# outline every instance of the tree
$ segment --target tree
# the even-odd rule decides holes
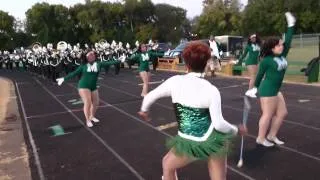
[[[70,9],[70,13],[72,18],[74,22],[74,33],[77,36],[80,43],[86,43],[90,42],[93,43],[98,41],[102,39],[105,39],[110,42],[113,40],[120,41],[118,40],[123,40],[123,35],[122,37],[120,33],[124,31],[128,28],[126,22],[126,18],[124,12],[124,6],[120,3],[114,3],[97,1],[93,1],[89,4],[78,4],[71,8]]]
[[[320,10],[320,5],[319,0],[264,0],[249,0],[247,5],[243,11],[239,11],[239,2],[236,0],[203,0],[203,6],[204,8],[202,13],[199,17],[195,26],[196,32],[200,34],[203,37],[207,36],[211,31],[214,34],[239,34],[245,36],[251,33],[257,33],[263,36],[268,36],[284,32],[286,28],[286,22],[284,14],[287,11],[291,11],[297,18],[296,28],[296,33],[315,33],[320,31]]]
[[[154,18],[154,14],[155,8],[153,4],[150,0],[124,0],[124,12],[126,16],[126,21],[128,24],[130,28],[132,33],[137,34],[135,33],[143,31],[142,29],[144,29],[146,24],[153,24],[155,19]],[[139,37],[142,38],[141,33],[140,32]],[[141,30],[140,26],[144,26],[143,27]],[[144,37],[143,37],[144,40],[146,38]]]
[[[284,10],[285,0],[279,0],[275,1],[271,0],[254,0],[256,1],[251,1],[247,6],[244,12],[243,19],[243,26],[242,28],[245,36],[246,35],[256,32],[261,35],[271,35],[277,32],[281,32],[284,30],[285,26]]]
[[[164,41],[177,41],[191,30],[190,24],[186,17],[186,10],[168,5],[160,6],[157,11],[151,0],[125,0],[121,3],[102,2],[98,1],[88,1],[84,4],[77,4],[69,9],[61,5],[50,5],[47,3],[38,3],[31,7],[26,13],[27,18],[26,23],[26,32],[33,36],[33,41],[38,41],[44,44],[49,42],[56,43],[62,40],[71,43],[94,43],[103,39],[109,42],[113,40],[132,43],[138,40],[141,42],[151,39],[160,39]]]
[[[320,31],[320,22],[319,18],[320,14],[319,7],[320,9],[320,4],[318,0],[280,0],[275,1],[273,0],[250,0],[245,10],[243,16],[243,26],[242,28],[245,35],[253,32],[257,32],[262,35],[271,35],[285,31],[286,25],[284,14],[286,11],[290,11],[296,16],[297,20],[296,28],[296,32],[312,33]]]
[[[159,4],[155,6],[155,15],[157,19],[157,20],[155,24],[158,30],[157,38],[159,41],[168,42],[173,42],[177,43],[183,37],[191,30],[190,22],[187,20],[186,15],[186,10],[178,7],[174,7],[170,5],[166,4]]]
[[[207,38],[211,35],[220,35],[224,34],[239,35],[241,32],[240,28],[241,26],[241,15],[239,9],[239,4],[237,0],[228,1],[218,0],[209,0],[204,2],[204,8],[202,13],[198,19],[196,26],[197,31],[201,38]]]
[[[296,32],[307,33],[315,33],[320,32],[320,21],[319,16],[320,18],[320,13],[319,8],[320,10],[320,4],[319,0],[302,0],[304,1],[296,0],[293,0],[289,1],[285,1],[286,3],[286,8],[294,13],[297,17],[297,28]]]
[[[43,43],[46,41],[48,41],[47,37],[48,37],[48,23],[52,22],[52,18],[53,14],[51,14],[50,5],[47,3],[37,3],[30,9],[26,12],[26,20],[27,18],[26,27],[26,32],[33,35],[35,39],[33,40],[42,42]]]
[[[15,20],[13,16],[11,16],[6,12],[0,10],[0,45],[0,49],[4,49],[13,48],[13,37],[12,37],[14,33],[14,22]]]
[[[23,47],[27,47],[31,45],[32,43],[32,37],[28,34],[24,32],[20,31],[15,33],[14,32],[13,39],[13,47],[18,47],[16,48]]]
[[[15,20],[13,16],[11,16],[6,12],[0,10],[0,31],[1,33],[5,33],[9,34],[13,32],[14,31],[13,26]]]

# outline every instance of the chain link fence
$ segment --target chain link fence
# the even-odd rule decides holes
[[[304,72],[301,72],[301,69],[306,68],[308,64],[313,58],[318,57],[319,57],[320,49],[319,45],[320,41],[320,33],[315,33],[317,34],[297,34],[293,36],[293,38],[290,51],[287,58],[289,66],[286,75],[287,78],[291,80],[304,81],[306,77],[305,78]]]

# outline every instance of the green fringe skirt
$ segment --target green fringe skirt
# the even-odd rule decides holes
[[[227,134],[219,132],[220,131],[213,130],[213,131],[206,141],[202,141],[200,142],[187,139],[184,138],[178,135],[174,137],[167,141],[167,146],[170,150],[172,147],[176,155],[181,156],[186,156],[193,159],[200,159],[204,160],[209,158],[211,156],[225,156],[229,154],[230,153],[231,145],[231,140],[233,139],[233,135],[231,134]]]

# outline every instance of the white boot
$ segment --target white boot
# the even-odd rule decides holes
[[[261,141],[257,139],[256,142],[256,143],[265,147],[273,147],[274,145],[274,143],[270,142],[269,141],[265,139],[266,140]]]
[[[273,142],[278,145],[283,145],[284,143],[284,142],[280,140],[276,137],[274,137],[268,136],[267,139],[271,142]]]
[[[89,127],[92,127],[93,125],[91,121],[86,121],[86,125]]]
[[[90,120],[93,121],[95,123],[97,123],[101,121],[94,117]]]

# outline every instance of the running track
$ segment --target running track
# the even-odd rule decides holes
[[[137,179],[154,180],[161,180],[161,160],[167,151],[164,140],[176,134],[177,129],[170,99],[160,99],[151,108],[152,122],[143,122],[137,115],[142,99],[140,95],[141,91],[140,80],[135,70],[121,69],[120,75],[115,76],[110,71],[108,75],[101,74],[99,82],[100,104],[96,117],[102,121],[92,128],[87,128],[84,123],[84,117],[81,103],[71,103],[79,100],[75,81],[68,82],[59,87],[52,83],[24,72],[11,72],[0,70],[0,76],[9,78],[14,81],[20,111],[23,118],[24,132],[29,151],[32,175],[33,180],[60,179],[129,180]],[[320,112],[318,108],[320,104],[319,88],[310,86],[285,84],[282,90],[285,96],[289,113],[278,136],[286,142],[285,146],[268,149],[256,146],[255,141],[257,133],[258,120],[261,113],[257,99],[252,101],[252,108],[248,120],[249,136],[245,138],[244,165],[241,169],[236,167],[238,159],[240,138],[236,138],[235,145],[232,153],[228,160],[228,172],[227,179],[234,180],[250,179],[277,180],[289,179],[296,180],[304,179],[309,180],[317,180],[320,176]],[[222,96],[223,114],[225,118],[232,123],[238,124],[242,121],[243,95],[247,87],[247,80],[217,77],[209,80],[219,88]],[[206,162],[199,161],[179,170],[179,180],[200,180],[209,179]],[[167,72],[153,72],[151,88],[157,87],[164,80],[176,74]],[[60,136],[54,137],[50,126],[61,125],[67,134]]]

